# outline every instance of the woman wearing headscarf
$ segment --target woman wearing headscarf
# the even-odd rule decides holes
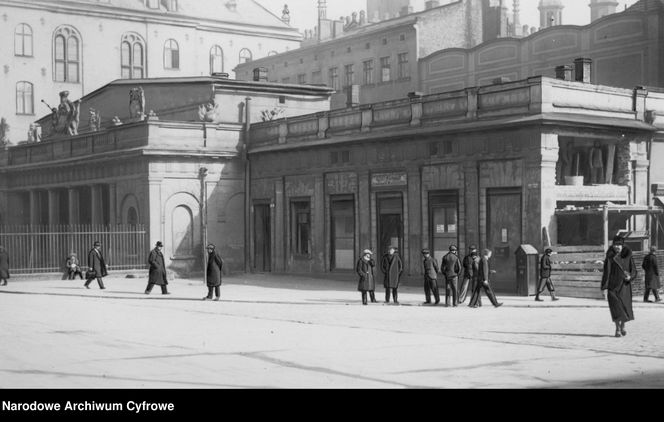
[[[608,300],[611,316],[616,328],[615,337],[626,336],[625,323],[634,320],[632,301],[633,294],[631,282],[637,277],[637,270],[633,259],[632,252],[628,247],[624,245],[624,238],[617,236],[614,240],[611,248],[608,252],[604,264],[604,268],[602,282],[602,290]]]

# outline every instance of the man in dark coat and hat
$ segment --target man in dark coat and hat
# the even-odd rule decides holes
[[[205,300],[213,300],[213,292],[215,295],[214,301],[220,301],[220,288],[222,284],[222,278],[223,260],[213,244],[209,244],[207,247],[208,256],[207,260],[206,279],[208,290],[208,295],[202,299]]]
[[[441,271],[445,277],[446,283],[446,306],[450,307],[450,295],[452,298],[452,306],[457,307],[459,302],[458,291],[458,282],[461,271],[461,264],[457,254],[457,247],[453,244],[449,249],[449,253],[442,259],[441,266]]]
[[[394,299],[394,303],[398,305],[398,290],[400,283],[400,278],[403,271],[403,264],[400,258],[396,247],[392,246],[388,248],[388,253],[383,256],[381,264],[381,269],[384,274],[384,286],[386,290],[385,299],[386,304],[390,302],[390,291]]]
[[[436,305],[440,304],[440,298],[439,289],[437,283],[437,276],[439,272],[439,268],[435,258],[431,256],[430,250],[426,249],[422,251],[423,257],[424,286],[425,296],[425,304],[431,304],[431,292],[434,296]]]
[[[463,272],[463,281],[459,289],[459,303],[465,303],[469,292],[473,292],[477,278],[478,267],[480,259],[478,255],[478,251],[476,245],[471,245],[469,248],[469,254],[465,256],[462,262]]]
[[[10,276],[9,271],[9,256],[7,251],[4,246],[0,246],[0,286],[7,286]]]
[[[96,279],[101,290],[105,290],[106,289],[103,283],[103,277],[107,277],[107,268],[101,249],[101,244],[99,241],[95,241],[92,249],[88,255],[88,265],[89,269],[86,275],[86,282],[83,286],[88,289],[92,280]]]
[[[636,278],[637,274],[636,266],[633,259],[632,252],[629,248],[624,245],[624,239],[617,235],[614,239],[612,247],[608,252],[604,264],[604,268],[601,288],[605,296],[608,300],[611,316],[616,328],[615,337],[625,336],[627,333],[625,329],[625,323],[634,320],[634,316],[632,303],[633,297],[631,282]]]
[[[539,297],[544,291],[545,287],[549,292],[553,301],[559,301],[555,294],[555,287],[551,279],[551,273],[552,267],[550,258],[553,253],[553,249],[549,248],[545,250],[545,252],[541,259],[540,264],[540,274],[535,301],[540,302],[544,301]]]
[[[375,262],[372,257],[373,253],[371,250],[367,249],[363,251],[363,255],[358,261],[356,265],[356,272],[359,276],[358,291],[361,292],[363,305],[368,305],[367,293],[369,293],[372,303],[377,303],[375,295],[375,290],[376,286],[374,270],[375,266]]]
[[[654,295],[656,303],[661,301],[658,290],[661,288],[657,257],[656,255],[657,249],[656,247],[651,247],[650,252],[643,260],[642,267],[645,272],[645,289],[644,302],[652,302],[649,300],[651,291]]]
[[[145,295],[149,295],[155,285],[159,285],[163,295],[169,295],[167,288],[168,283],[164,257],[162,252],[163,246],[163,242],[159,241],[155,244],[155,248],[150,253],[148,258],[149,270],[149,280],[145,291]]]
[[[481,294],[481,290],[483,289],[493,306],[497,308],[503,305],[503,303],[499,303],[494,292],[489,283],[489,276],[492,272],[490,269],[490,265],[489,261],[492,255],[492,251],[485,249],[483,252],[481,259],[478,266],[478,274],[477,281],[469,306],[472,308],[482,307]]]

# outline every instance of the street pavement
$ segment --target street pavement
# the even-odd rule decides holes
[[[664,305],[635,302],[636,321],[627,324],[628,336],[614,339],[614,327],[605,301],[565,298],[558,302],[535,303],[532,298],[498,296],[505,305],[495,310],[484,297],[485,306],[479,309],[423,306],[423,289],[411,287],[400,289],[400,306],[385,305],[383,289],[376,292],[380,303],[362,307],[356,283],[294,276],[260,275],[238,275],[224,278],[221,302],[202,301],[207,291],[201,280],[175,280],[168,286],[173,295],[162,296],[157,286],[149,297],[143,294],[147,279],[106,278],[106,291],[101,292],[94,282],[90,290],[83,289],[83,281],[41,280],[10,280],[9,286],[0,289],[0,388],[431,388],[664,388]]]

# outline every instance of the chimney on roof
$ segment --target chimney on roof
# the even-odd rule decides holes
[[[229,79],[229,74],[225,72],[213,72],[212,74],[212,78],[213,77],[221,79]]]
[[[284,23],[289,24],[290,24],[291,17],[290,16],[290,12],[287,4],[285,4],[282,12],[282,16],[281,19]]]
[[[575,75],[575,81],[579,82],[588,83],[592,83],[592,59],[588,58],[579,58],[574,61]]]
[[[355,107],[360,105],[360,86],[355,84],[348,87],[347,92],[347,105],[346,103],[347,108]]]
[[[503,77],[500,77],[493,79],[492,83],[497,85],[498,84],[502,84],[506,83],[511,82],[510,78],[502,76]]]
[[[359,24],[362,25],[366,25],[367,23],[366,12],[363,10],[361,10],[359,16]]]
[[[264,67],[258,67],[253,70],[253,81],[260,82],[267,82],[268,80],[268,69]]]
[[[572,66],[567,65],[556,66],[555,71],[556,75],[556,79],[567,81],[571,81],[573,80],[572,76],[573,72]]]

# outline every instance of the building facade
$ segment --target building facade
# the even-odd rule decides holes
[[[79,98],[116,79],[137,79],[158,77],[199,76],[220,72],[229,72],[239,63],[267,56],[270,51],[281,52],[298,47],[301,37],[297,31],[253,1],[173,0],[57,0],[1,0],[0,5],[0,68],[0,88],[8,97],[0,106],[0,115],[10,126],[9,140],[15,144],[26,140],[29,124],[49,110],[40,101],[55,98],[63,90],[71,91],[71,98]]]
[[[205,232],[209,242],[216,244],[227,262],[229,271],[244,271],[245,239],[244,223],[246,170],[243,154],[247,123],[277,116],[290,117],[329,109],[330,90],[318,87],[291,87],[262,83],[243,82],[213,77],[116,80],[82,98],[82,108],[98,110],[107,118],[102,125],[98,124],[94,113],[83,113],[76,135],[54,133],[51,115],[38,121],[44,127],[41,142],[7,147],[0,150],[0,225],[54,226],[59,225],[141,225],[146,227],[151,246],[159,240],[164,241],[166,264],[170,269],[185,275],[196,270],[201,258]],[[105,245],[111,256],[123,253],[143,254],[148,251],[117,251],[114,245]]]
[[[495,287],[504,292],[516,292],[515,252],[521,244],[530,244],[541,250],[546,245],[602,245],[602,223],[582,216],[560,216],[561,211],[611,203],[650,207],[648,147],[659,142],[656,125],[662,124],[645,109],[661,109],[662,94],[536,77],[523,80],[355,107],[273,122],[252,125],[248,155],[251,163],[250,222],[251,226],[250,267],[256,271],[327,273],[352,271],[361,251],[371,247],[380,258],[390,245],[398,247],[404,261],[406,274],[420,278],[422,248],[430,248],[439,260],[453,243],[465,252],[470,244],[494,250]],[[610,233],[629,227],[644,231],[647,221],[614,214],[610,221]]]

